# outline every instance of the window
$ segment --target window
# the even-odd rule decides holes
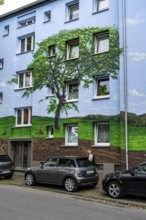
[[[0,103],[2,103],[3,99],[3,93],[0,92]]]
[[[99,33],[94,36],[94,45],[95,47],[94,46],[95,50],[94,53],[97,54],[107,52],[109,51],[109,33],[110,32],[107,31]]]
[[[20,108],[22,109],[17,109],[16,112],[16,125],[19,126],[31,125],[31,108]]]
[[[51,11],[48,11],[44,13],[44,21],[47,22],[51,21]]]
[[[59,167],[76,167],[75,162],[74,160],[68,159],[59,159]]]
[[[33,50],[34,50],[34,35],[30,35],[32,36],[28,36],[20,39],[21,44],[20,51],[22,53],[27,52]]]
[[[27,88],[32,86],[32,72],[21,72],[23,73],[19,73],[18,78],[18,84],[19,88]]]
[[[51,45],[50,47],[49,45],[48,51],[49,49],[48,53],[49,51],[49,57],[55,56],[55,50],[56,52],[55,47],[55,45]]]
[[[0,59],[0,69],[3,69],[4,64],[4,60],[2,59]]]
[[[109,97],[110,92],[109,87],[109,76],[102,78],[96,78],[95,81],[95,98]]]
[[[109,8],[109,0],[95,0],[95,10],[96,12],[104,10]]]
[[[65,144],[68,145],[75,145],[75,147],[78,143],[78,125],[76,124],[69,124],[71,125],[66,125],[66,137]]]
[[[78,83],[70,83],[72,84],[68,84],[67,87],[67,101],[74,101],[78,100]]]
[[[35,17],[30,17],[32,18],[29,18],[25,20],[19,22],[19,27],[22,27],[35,23]]]
[[[4,27],[4,36],[5,36],[9,35],[9,25],[8,25]]]
[[[53,126],[48,126],[47,128],[48,136],[49,138],[53,138],[54,136],[54,131]]]
[[[50,87],[50,96],[54,96],[55,92],[55,88],[53,87],[54,86]]]
[[[79,57],[79,39],[77,39],[67,42],[67,60],[74,59]]]
[[[73,4],[68,6],[68,20],[71,21],[79,18],[79,3],[75,4]]]
[[[110,127],[109,123],[96,123],[95,126],[95,145],[100,146],[110,146],[109,137]]]

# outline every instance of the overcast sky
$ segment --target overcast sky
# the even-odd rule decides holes
[[[4,0],[5,2],[5,4],[1,6],[0,7],[0,15],[4,14],[15,9],[28,4],[32,2],[38,1],[36,0]]]

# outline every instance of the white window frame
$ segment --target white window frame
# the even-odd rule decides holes
[[[79,3],[78,2],[73,4],[72,4],[68,6],[68,21],[73,21],[77,19],[79,19]],[[77,15],[77,17],[73,18],[71,18],[72,14],[72,12],[73,10],[78,12]]]
[[[9,34],[9,29],[10,31],[9,25],[8,25],[4,27],[4,36],[8,36]]]
[[[94,137],[95,142],[95,146],[105,147],[109,147],[110,146],[110,142],[100,142],[102,143],[98,142],[98,129],[100,128],[97,128],[101,125],[104,125],[102,126],[107,125],[109,126],[109,140],[110,138],[110,123],[108,122],[104,122],[102,123],[95,123],[94,132],[95,139]]]
[[[99,33],[98,33],[94,35],[94,53],[97,54],[104,53],[109,51],[109,33],[108,31],[104,31]]]
[[[35,36],[33,35],[29,35],[31,36],[27,36],[23,38],[20,38],[20,53],[23,53],[28,52],[34,50],[34,48]],[[31,38],[31,48],[29,51],[27,48],[28,38]],[[24,39],[24,52],[22,49],[22,42]]]
[[[110,96],[110,80],[109,76],[106,76],[104,77],[95,78],[94,81],[94,99],[98,99],[109,98]],[[104,80],[108,81],[108,84],[109,94],[105,95],[98,95],[99,83],[101,81],[106,81]]]
[[[99,12],[104,10],[109,9],[109,0],[94,0],[94,12]]]
[[[51,20],[51,11],[46,11],[48,12],[44,12],[44,22],[50,22]]]
[[[0,70],[3,69],[4,64],[4,60],[2,59],[0,59]]]
[[[31,24],[34,24],[35,22],[35,17],[35,16],[22,21],[19,21],[19,27],[23,27],[27,26]]]
[[[55,94],[55,93],[54,89],[55,91],[54,87],[49,87],[50,91],[50,96],[54,96]]]
[[[70,94],[70,90],[69,92],[70,88],[70,86],[77,85],[78,87],[78,92],[77,90],[78,96],[79,97],[79,87],[78,82],[71,82],[73,83],[68,83],[67,86],[67,90],[66,88],[67,93],[67,97],[66,95],[67,100],[65,101],[69,102],[73,102],[78,101],[79,98],[75,98],[77,99],[73,98],[73,99],[69,98]]]
[[[33,78],[32,73],[31,71],[25,71],[27,72],[22,72],[18,74],[18,85],[19,89],[27,88],[32,87],[33,82]],[[29,73],[30,74],[30,78],[29,79],[30,85],[28,86],[26,86],[26,77],[28,76],[25,76]],[[23,84],[21,88],[20,86],[20,75],[23,74]]]
[[[54,130],[53,126],[48,126],[47,129],[49,139],[50,138],[54,138]],[[53,130],[53,135],[52,132],[52,128]]]
[[[52,45],[48,47],[49,53],[49,57],[54,57],[56,53],[56,49],[55,45]]]
[[[4,93],[0,92],[0,103],[4,102],[3,101],[3,94]]]
[[[65,145],[70,146],[77,146],[78,144],[78,132],[77,135],[77,141],[73,142],[68,142],[69,129],[71,128],[75,128],[76,129],[77,128],[78,130],[78,124],[68,124],[67,126],[66,124],[65,131]]]
[[[79,39],[73,39],[75,40],[68,41],[67,44],[67,60],[70,60],[79,58]],[[71,47],[73,47],[73,45],[78,45],[78,49],[77,56],[73,57],[72,58],[70,53],[71,51]]]
[[[29,108],[25,107],[27,108],[20,108],[16,109],[16,126],[18,127],[22,127],[23,125],[23,127],[27,126],[31,126],[31,116],[32,110],[33,109]],[[25,110],[28,110],[28,122],[26,125],[24,122],[24,114]],[[21,122],[22,123],[18,124],[18,111],[21,110]]]

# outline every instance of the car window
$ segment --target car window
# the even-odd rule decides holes
[[[60,159],[59,162],[59,166],[62,167],[75,167],[75,163],[74,160],[68,159]]]
[[[87,159],[89,158],[79,158],[81,159],[77,159],[78,168],[79,167],[87,167],[92,166],[91,162]]]
[[[139,168],[139,172],[146,173],[146,164],[142,164],[137,168]]]
[[[8,155],[0,155],[0,162],[7,162],[11,161]]]
[[[58,166],[58,159],[56,158],[50,158],[48,159],[44,162],[43,167],[53,167]]]

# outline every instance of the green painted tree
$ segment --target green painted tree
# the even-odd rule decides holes
[[[23,96],[29,96],[29,94],[42,89],[46,86],[52,87],[55,96],[48,96],[43,98],[42,100],[48,100],[48,107],[47,109],[48,113],[55,112],[55,120],[54,127],[59,130],[60,126],[60,116],[61,112],[65,112],[67,116],[69,109],[74,109],[78,111],[77,105],[73,102],[66,102],[66,90],[68,82],[77,82],[79,86],[82,82],[84,89],[89,87],[89,84],[92,83],[95,76],[104,75],[108,73],[112,78],[116,78],[119,70],[119,56],[122,52],[122,49],[119,48],[119,40],[118,31],[116,27],[108,27],[103,28],[95,27],[90,27],[86,28],[70,30],[64,30],[54,35],[49,37],[38,44],[38,48],[33,57],[33,61],[28,67],[28,69],[33,71],[33,76],[34,80],[33,87],[26,90]],[[109,51],[102,53],[97,53],[97,42],[96,35],[103,32],[106,37],[108,34],[109,44]]]
[[[4,4],[4,0],[0,0],[0,5],[3,5]]]

